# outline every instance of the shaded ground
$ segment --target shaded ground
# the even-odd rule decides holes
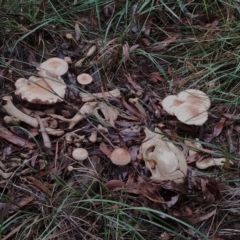
[[[68,133],[73,131],[77,136],[68,140],[65,135],[61,137],[51,137],[51,149],[45,149],[41,133],[23,123],[18,126],[8,126],[2,119],[7,114],[1,111],[1,126],[0,149],[1,153],[0,170],[10,175],[0,177],[0,216],[1,220],[0,239],[238,239],[239,233],[239,113],[239,33],[239,4],[234,1],[223,2],[219,1],[200,2],[180,1],[148,1],[129,3],[123,3],[100,1],[85,3],[51,2],[43,1],[37,5],[32,2],[18,5],[10,1],[2,4],[0,25],[4,28],[0,31],[1,60],[0,71],[1,99],[7,95],[12,96],[14,104],[21,110],[21,105],[32,110],[44,110],[54,108],[55,114],[71,119],[84,104],[79,96],[80,92],[96,93],[119,89],[122,97],[99,100],[119,111],[115,127],[111,127],[99,117],[92,116],[80,122],[70,130],[66,122],[60,120],[58,127]],[[183,185],[177,185],[172,182],[161,183],[152,181],[151,175],[139,153],[139,148],[145,136],[144,127],[151,129],[158,127],[186,156],[188,164],[188,175]],[[28,103],[14,94],[16,80],[21,77],[28,78],[37,74],[37,65],[50,57],[70,57],[69,69],[63,78],[68,87],[64,101],[52,106]],[[209,111],[209,120],[202,126],[190,126],[179,122],[175,117],[168,114],[161,107],[161,100],[169,94],[176,94],[188,88],[195,88],[206,92],[211,99],[212,105]],[[128,167],[120,168],[110,163],[109,154],[115,145],[129,150],[132,160]],[[213,167],[206,170],[197,170],[194,162],[210,156],[227,158],[224,167]],[[90,158],[82,164],[71,158],[72,150],[80,146],[86,148]],[[76,81],[77,75],[83,72],[91,74],[94,81],[83,89]],[[108,133],[98,132],[98,140],[93,143],[88,140],[91,132],[96,130],[100,123],[107,128]],[[144,112],[128,100],[138,97]],[[193,148],[197,152],[190,157],[188,151]],[[193,143],[202,143],[202,148],[196,147]],[[85,136],[84,140],[79,140],[79,136]],[[90,54],[92,47],[97,49]],[[5,105],[6,101],[2,100],[0,104]],[[84,61],[78,62],[85,57]]]

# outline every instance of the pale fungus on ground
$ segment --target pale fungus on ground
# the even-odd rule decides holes
[[[15,94],[21,97],[22,99],[27,101],[31,103],[44,104],[54,104],[54,103],[63,101],[64,95],[65,97],[66,86],[64,82],[61,78],[55,81],[50,81],[45,78],[32,76],[29,79],[21,78],[16,81],[15,84],[16,89]]]
[[[77,148],[73,150],[72,155],[73,159],[74,159],[81,162],[88,158],[88,151],[86,149],[82,148]]]
[[[207,112],[211,104],[209,97],[203,92],[199,90],[195,89],[188,89],[181,92],[177,95],[172,95],[168,96],[162,101],[162,105],[165,111],[169,113],[171,115],[175,115],[178,119],[180,121],[186,124],[191,125],[202,125],[207,121],[208,117],[208,112]]]
[[[196,161],[196,167],[200,169],[206,169],[212,166],[217,166],[221,167],[222,166],[226,163],[226,159],[224,158],[217,158],[209,157],[207,158],[206,158],[200,161]],[[228,162],[231,164],[233,164],[233,162],[231,161]]]
[[[79,75],[78,74],[77,79],[78,83],[80,84],[82,88],[84,88],[86,84],[87,85],[90,84],[93,80],[92,76],[86,73],[83,73]]]
[[[139,151],[142,155],[145,162],[146,166],[150,171],[152,175],[151,178],[156,181],[165,181],[169,180],[178,183],[182,183],[187,175],[187,166],[186,159],[182,152],[172,143],[167,139],[164,138],[161,134],[162,134],[160,130],[156,128],[154,133],[146,128],[145,127],[145,132],[146,136],[142,143]]]
[[[118,166],[122,166],[126,165],[131,162],[131,156],[130,154],[126,149],[122,148],[115,148],[112,152],[110,156],[110,161],[111,159],[112,163]]]

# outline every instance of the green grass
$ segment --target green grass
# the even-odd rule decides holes
[[[204,134],[212,134],[215,126],[225,112],[238,114],[240,99],[239,71],[240,49],[239,45],[240,39],[240,4],[236,1],[207,0],[201,1],[172,0],[146,1],[109,1],[103,0],[73,1],[13,1],[7,0],[0,3],[0,73],[0,96],[14,93],[14,83],[16,79],[36,74],[35,64],[53,56],[70,56],[74,63],[83,57],[91,46],[97,45],[97,52],[85,60],[81,68],[75,68],[73,63],[70,71],[75,77],[79,72],[89,71],[94,72],[99,79],[92,89],[83,90],[74,85],[69,86],[80,91],[94,91],[99,88],[105,89],[117,87],[123,92],[125,98],[134,95],[130,90],[129,84],[123,77],[127,72],[135,76],[134,81],[144,89],[144,95],[160,102],[167,94],[175,94],[187,88],[197,88],[207,93],[212,102],[208,124],[204,126]],[[8,201],[12,207],[25,195],[32,194],[34,200],[25,206],[1,215],[0,230],[0,240],[16,228],[10,239],[158,239],[163,232],[171,234],[171,239],[192,239],[199,237],[203,239],[210,239],[217,236],[225,237],[227,229],[237,229],[238,216],[239,166],[239,133],[234,130],[239,120],[228,120],[221,134],[210,142],[200,141],[204,147],[218,151],[223,156],[235,161],[235,165],[226,170],[218,168],[196,173],[199,177],[196,182],[207,176],[214,176],[222,185],[221,192],[222,198],[217,202],[205,202],[199,185],[194,186],[189,176],[189,186],[186,182],[187,193],[179,200],[179,204],[169,209],[142,196],[120,191],[106,191],[104,186],[112,177],[110,168],[106,158],[101,159],[105,168],[93,177],[99,184],[98,191],[93,191],[88,187],[83,191],[76,190],[79,185],[71,187],[70,174],[64,168],[56,179],[51,174],[38,178],[46,184],[57,183],[58,187],[52,188],[50,197],[44,194],[22,176],[14,175],[10,180],[0,184],[0,189],[4,190],[0,195],[0,201],[7,210]],[[169,116],[158,117],[151,114],[149,120],[143,123],[150,127],[164,121],[167,128],[172,130],[178,134],[176,145],[183,146],[182,140],[187,139],[193,140],[201,133],[197,127],[188,132],[171,125]],[[203,215],[216,208],[218,213],[212,218],[194,225],[174,216],[173,210],[181,209],[182,206],[187,206],[195,213]],[[75,23],[80,27],[80,40],[68,40],[65,34],[70,33],[75,36]],[[153,72],[159,72],[165,81],[152,83],[148,76]],[[139,46],[129,54],[129,59],[123,54],[125,45]],[[72,175],[84,174],[87,170],[83,168]],[[49,164],[53,162],[54,156],[45,156]],[[141,170],[133,169],[135,181]],[[1,151],[6,147],[6,142],[0,141]],[[180,35],[170,42],[166,40],[177,34]],[[150,106],[142,100],[144,106],[147,111]],[[16,199],[11,199],[13,191],[16,195]],[[16,157],[13,152],[7,159]],[[93,152],[98,146],[89,147]],[[70,106],[73,100],[66,99]],[[148,35],[148,25],[152,26]],[[96,123],[96,119],[91,118],[91,122]],[[38,144],[41,150],[41,139]]]

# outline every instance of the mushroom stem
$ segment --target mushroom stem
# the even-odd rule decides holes
[[[196,161],[196,167],[200,169],[204,169],[208,168],[212,166],[223,166],[225,164],[226,160],[225,158],[215,158],[210,157],[206,158],[201,161]],[[231,164],[233,164],[233,162],[231,161],[228,162]]]
[[[10,115],[17,118],[18,119],[23,122],[24,122],[29,125],[35,128],[38,127],[38,121],[34,118],[27,115],[22,112],[15,107],[12,102],[12,97],[10,96],[4,96],[2,99],[7,102],[6,104],[2,106],[5,111]]]
[[[41,119],[38,115],[35,115],[36,118],[39,124],[41,135],[42,133],[43,143],[44,141],[44,146],[49,149],[51,148],[51,143],[50,139],[48,135]]]
[[[10,178],[13,173],[11,172],[7,173],[3,172],[0,168],[0,176],[2,176],[2,178],[6,179]]]
[[[104,99],[110,97],[120,98],[121,97],[121,93],[120,93],[119,89],[114,89],[114,90],[106,92],[100,93],[92,93],[94,94],[86,93],[81,93],[79,94],[82,99],[83,102],[88,102],[93,101],[97,99]]]
[[[69,119],[63,117],[55,114],[49,114],[50,117],[56,118],[62,121],[69,123],[69,125],[68,129],[72,129],[72,128],[86,117],[93,115],[94,108],[97,106],[97,102],[87,102],[89,103],[85,103],[79,110],[79,111],[73,118]]]

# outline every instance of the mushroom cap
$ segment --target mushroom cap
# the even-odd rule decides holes
[[[84,73],[83,73],[79,75],[78,74],[77,79],[78,83],[82,85],[87,85],[91,83],[93,79],[91,75]]]
[[[117,148],[113,150],[110,156],[111,161],[116,165],[120,165],[118,166],[124,165],[128,165],[126,164],[130,163],[131,159],[131,155],[130,154],[126,149],[122,148]]]
[[[199,90],[195,89],[188,89],[181,92],[177,95],[177,99],[182,102],[187,102],[191,104],[203,105],[201,106],[204,108],[206,109],[204,110],[208,110],[211,105],[211,102],[208,96],[203,92]]]
[[[23,78],[21,78],[16,81],[15,84],[16,89],[15,94],[20,96],[23,99],[29,101],[27,102],[42,104],[53,104],[57,102],[61,102],[63,97],[64,97],[66,89],[66,86],[63,80],[64,79],[59,78],[54,81],[50,81],[45,79],[41,77],[37,77],[33,76],[28,79],[30,80]]]
[[[75,148],[77,149],[73,150],[72,155],[73,158],[78,161],[83,161],[88,157],[88,153],[86,149],[82,148]]]
[[[178,106],[174,112],[176,117],[178,118],[178,120],[188,125],[202,125],[206,122],[208,118],[208,114],[207,110],[204,106],[204,105],[197,104],[193,104],[186,102]]]
[[[177,107],[181,104],[182,104],[182,102],[178,100],[177,96],[175,95],[171,95],[167,96],[167,97],[163,99],[162,103],[161,103],[164,110],[171,115],[175,115],[175,113],[174,113]]]
[[[41,73],[47,72],[48,73],[51,75],[56,76],[61,76],[67,72],[68,70],[68,63],[64,60],[60,58],[54,57],[53,57],[41,63],[37,69],[40,71],[39,75],[43,76],[42,75]]]

